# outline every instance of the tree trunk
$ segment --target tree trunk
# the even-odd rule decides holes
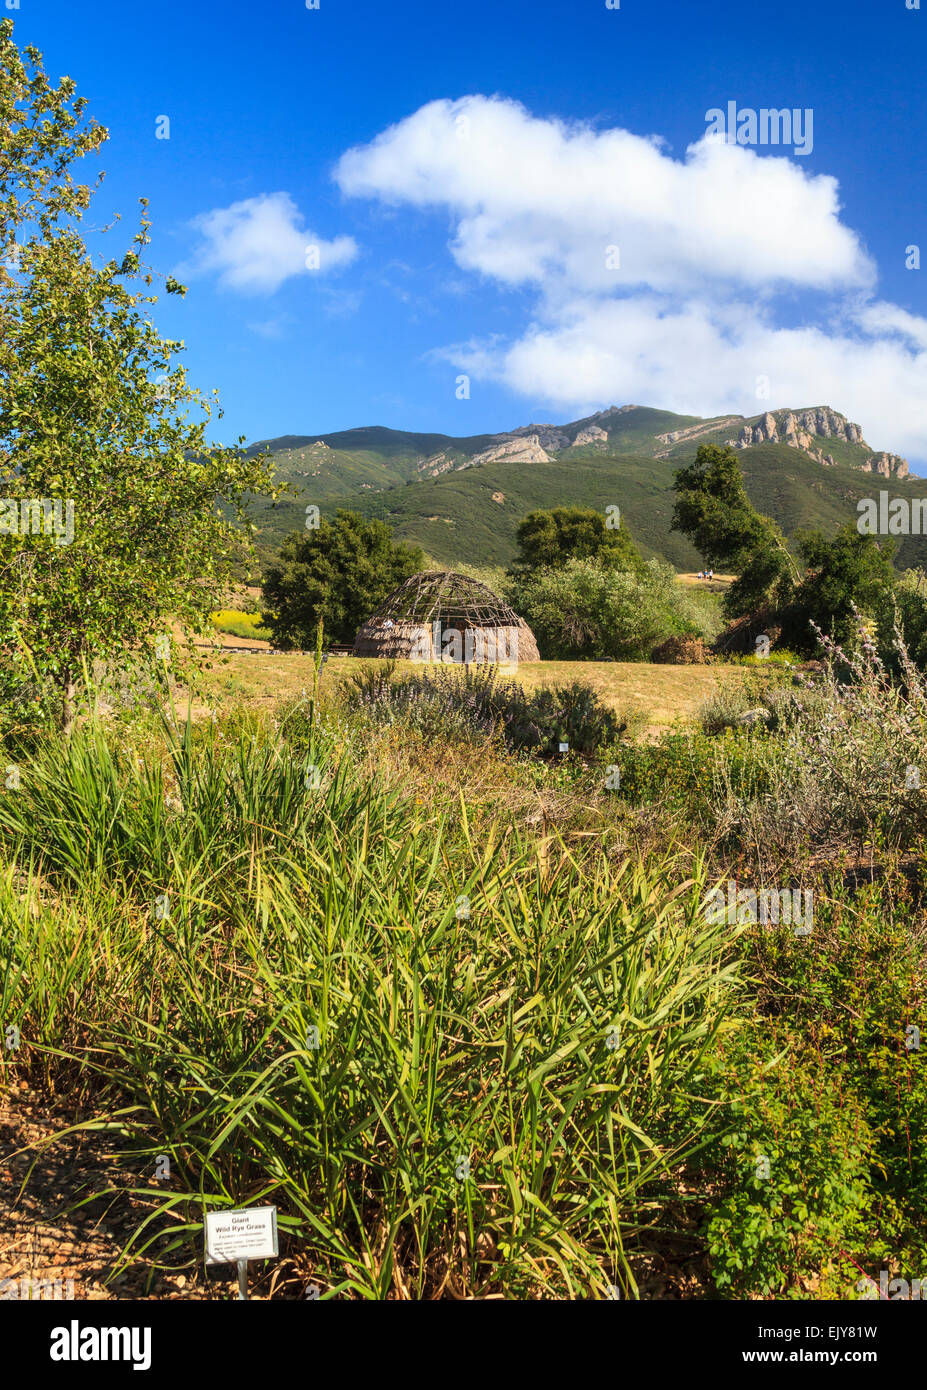
[[[62,730],[66,738],[70,738],[75,722],[77,709],[76,698],[77,682],[68,678],[64,686],[62,702]]]

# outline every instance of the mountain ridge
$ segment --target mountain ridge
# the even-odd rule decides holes
[[[741,449],[761,443],[783,443],[800,449],[828,467],[838,461],[820,447],[820,441],[835,440],[858,446],[868,457],[844,461],[865,471],[900,477],[911,475],[907,459],[887,451],[875,451],[863,438],[860,426],[828,405],[800,408],[782,407],[749,416],[734,414],[712,417],[684,416],[634,404],[608,407],[575,421],[532,423],[501,431],[462,436],[433,432],[412,432],[374,425],[312,435],[289,435],[258,441],[244,450],[247,456],[264,451],[273,453],[314,450],[321,446],[339,452],[375,451],[393,456],[416,453],[415,468],[424,472],[433,461],[452,467],[467,467],[495,461],[506,454],[526,459],[525,440],[530,448],[552,454],[589,444],[610,444],[614,434],[626,434],[622,427],[608,428],[620,417],[636,413],[662,416],[685,422],[678,429],[651,432],[650,438],[665,447],[652,452],[656,458],[669,457],[696,438],[700,440],[739,424],[739,437],[723,439],[723,443]]]
[[[279,474],[295,491],[274,505],[256,498],[250,509],[263,559],[290,533],[304,528],[306,503],[331,513],[342,505],[388,521],[398,537],[419,543],[437,563],[508,564],[515,553],[517,522],[531,509],[560,505],[601,507],[617,503],[645,553],[664,556],[679,568],[698,568],[699,558],[687,541],[671,530],[674,472],[693,459],[700,443],[730,444],[738,450],[749,496],[789,534],[801,526],[832,530],[855,517],[854,502],[871,493],[876,479],[889,479],[905,494],[916,481],[901,456],[871,449],[857,424],[829,406],[778,409],[754,415],[685,416],[645,405],[611,406],[565,424],[533,422],[505,431],[458,436],[373,425],[317,434],[281,436],[250,445],[246,453],[270,452]],[[901,544],[907,563],[924,563],[918,537]]]

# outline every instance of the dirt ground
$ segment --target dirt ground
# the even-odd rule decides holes
[[[0,1299],[89,1300],[136,1299],[224,1301],[237,1298],[237,1280],[231,1267],[223,1266],[207,1276],[204,1265],[166,1272],[144,1257],[120,1272],[120,1256],[137,1226],[154,1208],[130,1196],[126,1188],[139,1180],[119,1155],[116,1140],[97,1130],[61,1134],[81,1118],[67,1105],[13,1082],[0,1100]],[[286,1261],[261,1269],[253,1263],[249,1271],[249,1296],[257,1299],[275,1296],[304,1297],[305,1285]]]

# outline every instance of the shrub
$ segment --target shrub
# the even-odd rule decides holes
[[[721,812],[729,800],[749,804],[766,796],[778,782],[775,770],[777,751],[773,740],[760,737],[750,728],[727,729],[715,738],[695,731],[672,731],[657,743],[631,744],[621,747],[620,797],[634,807],[657,807],[666,817],[681,812],[690,824],[716,829],[722,821]]]
[[[501,679],[496,667],[482,666],[462,671],[450,666],[440,666],[394,680],[392,668],[364,671],[354,677],[344,693],[348,707],[363,713],[379,724],[399,724],[430,737],[476,739],[498,735],[508,749],[536,751],[546,755],[557,753],[560,742],[567,742],[573,752],[592,754],[615,740],[628,727],[626,720],[604,706],[594,691],[582,682],[530,691],[513,679]]]
[[[865,1272],[874,1278],[889,1262],[915,1277],[922,1272],[927,1248],[922,1220],[927,1196],[927,1079],[916,1049],[907,1047],[911,1025],[922,1018],[927,985],[927,953],[915,911],[904,904],[905,883],[895,880],[886,891],[873,884],[856,893],[833,887],[816,902],[813,935],[799,943],[788,930],[752,929],[741,937],[757,987],[758,1012],[736,1040],[719,1048],[715,1085],[734,1123],[722,1142],[726,1157],[718,1170],[712,1153],[704,1179],[723,1190],[705,1222],[713,1273],[719,1292],[731,1296],[847,1297]],[[757,1163],[762,1156],[769,1161],[768,1175]]]
[[[708,660],[708,652],[702,639],[694,636],[674,636],[667,639],[656,646],[651,654],[651,661],[660,664],[705,664]]]
[[[495,706],[502,693],[496,694],[495,668],[459,673],[442,666],[394,680],[391,664],[387,662],[386,667],[363,671],[352,677],[343,694],[348,708],[362,714],[377,725],[398,725],[432,739],[475,741],[492,735],[499,723]]]
[[[509,600],[534,632],[543,659],[565,660],[586,659],[647,660],[655,644],[673,635],[700,633],[697,625],[688,615],[688,601],[668,564],[654,560],[647,563],[640,574],[609,568],[591,560],[572,560],[564,568],[539,570],[515,579],[509,587]]]
[[[738,683],[727,681],[717,687],[701,705],[697,713],[698,724],[706,734],[717,734],[726,729],[735,728],[746,711],[755,706],[754,692],[750,690],[745,682]]]
[[[758,723],[768,730],[779,731],[794,723],[798,718],[808,718],[814,704],[821,706],[824,698],[819,687],[799,673],[794,679],[799,683],[789,681],[782,667],[791,665],[769,659],[761,664],[748,658],[741,663],[746,668],[742,682],[728,681],[718,686],[699,708],[697,718],[704,733],[715,734],[746,722]],[[761,718],[750,721],[743,717],[753,711]]]
[[[896,641],[896,628],[901,631],[911,662],[920,671],[927,671],[927,575],[922,569],[905,571],[891,592],[886,595],[878,614],[878,648],[880,657],[888,670],[897,675],[901,673]]]
[[[818,1297],[843,1297],[858,1268],[846,1252],[869,1249],[869,1170],[875,1159],[875,1142],[858,1097],[834,1086],[834,1074],[821,1061],[803,1053],[800,1037],[790,1040],[788,1068],[783,1068],[759,1019],[741,1036],[736,1053],[721,1056],[719,1093],[733,1123],[721,1142],[726,1157],[722,1168],[711,1177],[724,1188],[724,1196],[713,1208],[705,1232],[717,1292],[728,1297],[780,1295],[802,1296],[801,1281],[811,1276],[821,1280]]]
[[[874,640],[857,613],[857,654],[853,654],[819,633],[829,660],[824,673],[815,683],[799,674],[798,694],[780,696],[778,716],[782,727],[782,780],[777,802],[761,809],[768,833],[794,839],[796,833],[825,848],[852,842],[858,851],[904,849],[927,830],[927,768],[923,764],[923,750],[927,737],[927,681],[911,661],[902,638],[897,636],[895,652],[903,681],[894,680],[881,661]]]

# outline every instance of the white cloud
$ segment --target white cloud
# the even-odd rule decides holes
[[[837,180],[808,173],[793,160],[703,138],[675,160],[658,139],[533,117],[515,102],[475,96],[431,103],[340,160],[335,177],[344,193],[448,212],[454,227],[450,250],[459,267],[508,286],[525,286],[536,295],[531,323],[507,346],[488,334],[485,342],[442,349],[461,368],[567,410],[633,400],[695,414],[756,413],[771,406],[829,404],[860,421],[872,445],[927,458],[927,421],[919,404],[927,393],[927,320],[872,298],[877,272],[858,235],[841,221]],[[755,394],[760,377],[769,378],[769,400]]]
[[[756,414],[770,407],[830,404],[859,420],[872,446],[927,458],[927,438],[922,405],[927,377],[927,346],[912,352],[896,339],[861,337],[853,330],[863,315],[848,315],[843,329],[775,327],[761,312],[691,300],[674,307],[653,296],[600,302],[585,300],[565,308],[556,324],[533,324],[519,341],[506,347],[465,346],[445,350],[450,359],[473,375],[497,378],[519,393],[544,398],[563,408],[582,407],[582,414],[610,401],[652,404],[685,414]],[[768,382],[769,398],[756,395],[759,379]]]
[[[303,274],[324,274],[354,260],[359,251],[353,237],[341,236],[329,241],[302,227],[303,218],[289,194],[280,192],[251,198],[201,214],[192,223],[204,240],[193,261],[181,270],[188,275],[217,271],[220,285],[245,293],[273,293],[286,279]]]
[[[868,285],[874,272],[855,235],[840,223],[836,179],[808,174],[788,159],[763,157],[743,147],[705,139],[690,148],[684,161],[674,160],[656,141],[621,130],[593,131],[590,127],[534,118],[515,102],[478,96],[430,103],[362,147],[347,151],[334,173],[342,192],[400,203],[448,208],[458,223],[452,252],[460,265],[515,285],[561,278],[575,288],[605,291],[643,285],[662,290],[696,286],[708,278],[754,286],[784,283],[821,286]],[[620,248],[620,273],[607,265],[609,246]]]
[[[883,301],[866,306],[860,313],[860,320],[866,331],[874,335],[896,335],[923,349],[927,349],[927,320],[912,314],[895,305]]]

